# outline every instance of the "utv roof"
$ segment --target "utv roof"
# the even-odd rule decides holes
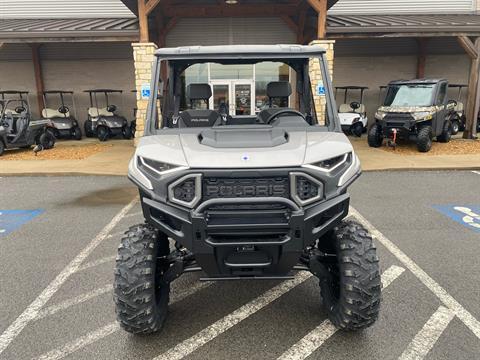
[[[275,58],[279,59],[286,58],[306,58],[318,56],[327,52],[323,47],[317,45],[311,46],[295,45],[291,45],[238,45],[216,46],[197,46],[170,48],[162,48],[156,51],[155,55],[162,58],[175,60],[218,59],[254,59]]]
[[[4,94],[6,95],[10,94],[11,95],[26,94],[30,93],[28,91],[24,91],[10,90],[6,90],[4,91],[0,91],[0,94]]]
[[[436,79],[432,79],[434,78],[430,79],[423,79],[403,80],[398,80],[392,81],[388,84],[391,85],[404,85],[413,84],[411,85],[420,84],[436,84],[442,81],[448,81],[445,79],[440,79],[442,78]]]

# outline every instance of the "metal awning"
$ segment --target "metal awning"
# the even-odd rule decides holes
[[[0,42],[25,42],[92,41],[137,41],[139,37],[138,22],[137,18],[108,18],[86,19],[0,19]]]
[[[329,15],[327,19],[327,32],[330,37],[371,37],[378,36],[389,37],[414,36],[455,36],[462,35],[475,36],[480,36],[480,15],[467,14],[455,15],[440,14],[436,15]]]

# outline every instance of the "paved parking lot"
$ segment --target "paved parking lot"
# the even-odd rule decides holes
[[[163,333],[151,336],[133,336],[120,330],[116,323],[111,292],[115,254],[122,232],[142,220],[135,190],[126,179],[115,177],[75,177],[1,178],[0,226],[11,229],[0,234],[0,359],[208,359],[294,359],[317,358],[340,359],[478,359],[480,352],[480,271],[479,194],[480,173],[465,172],[377,172],[364,174],[352,189],[352,214],[374,233],[380,257],[384,290],[381,317],[374,326],[360,333],[337,332],[326,319],[316,279],[303,272],[290,281],[200,283],[198,274],[185,275],[173,284],[169,316]],[[12,228],[11,220],[2,217],[4,210],[30,210],[39,212]]]

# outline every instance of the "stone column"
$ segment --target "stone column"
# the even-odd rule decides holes
[[[325,96],[317,95],[317,90],[319,85],[323,83],[322,72],[321,74],[320,63],[318,59],[312,59],[310,62],[310,75],[312,88],[317,116],[321,124],[325,116],[325,111],[326,101]],[[331,77],[333,80],[334,53],[334,48],[335,40],[315,40],[309,44],[312,45],[318,45],[324,47],[326,50],[326,55],[328,63],[328,69]]]
[[[142,99],[141,92],[142,86],[151,83],[152,68],[154,57],[154,53],[157,47],[154,43],[132,43],[133,50],[135,73],[135,85],[137,92],[137,108],[135,142],[135,146],[138,142],[139,138],[143,136],[145,127],[146,115],[148,104],[148,99]]]

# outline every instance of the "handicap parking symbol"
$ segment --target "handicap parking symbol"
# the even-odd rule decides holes
[[[434,208],[443,214],[449,217],[453,220],[470,229],[480,233],[480,206],[456,205],[442,205],[438,206],[434,206]]]
[[[33,210],[0,210],[0,237],[5,236],[19,228],[39,215],[45,211],[42,209],[37,209]]]
[[[151,91],[150,84],[142,84],[141,89],[141,97],[144,101],[145,100],[150,98]]]

